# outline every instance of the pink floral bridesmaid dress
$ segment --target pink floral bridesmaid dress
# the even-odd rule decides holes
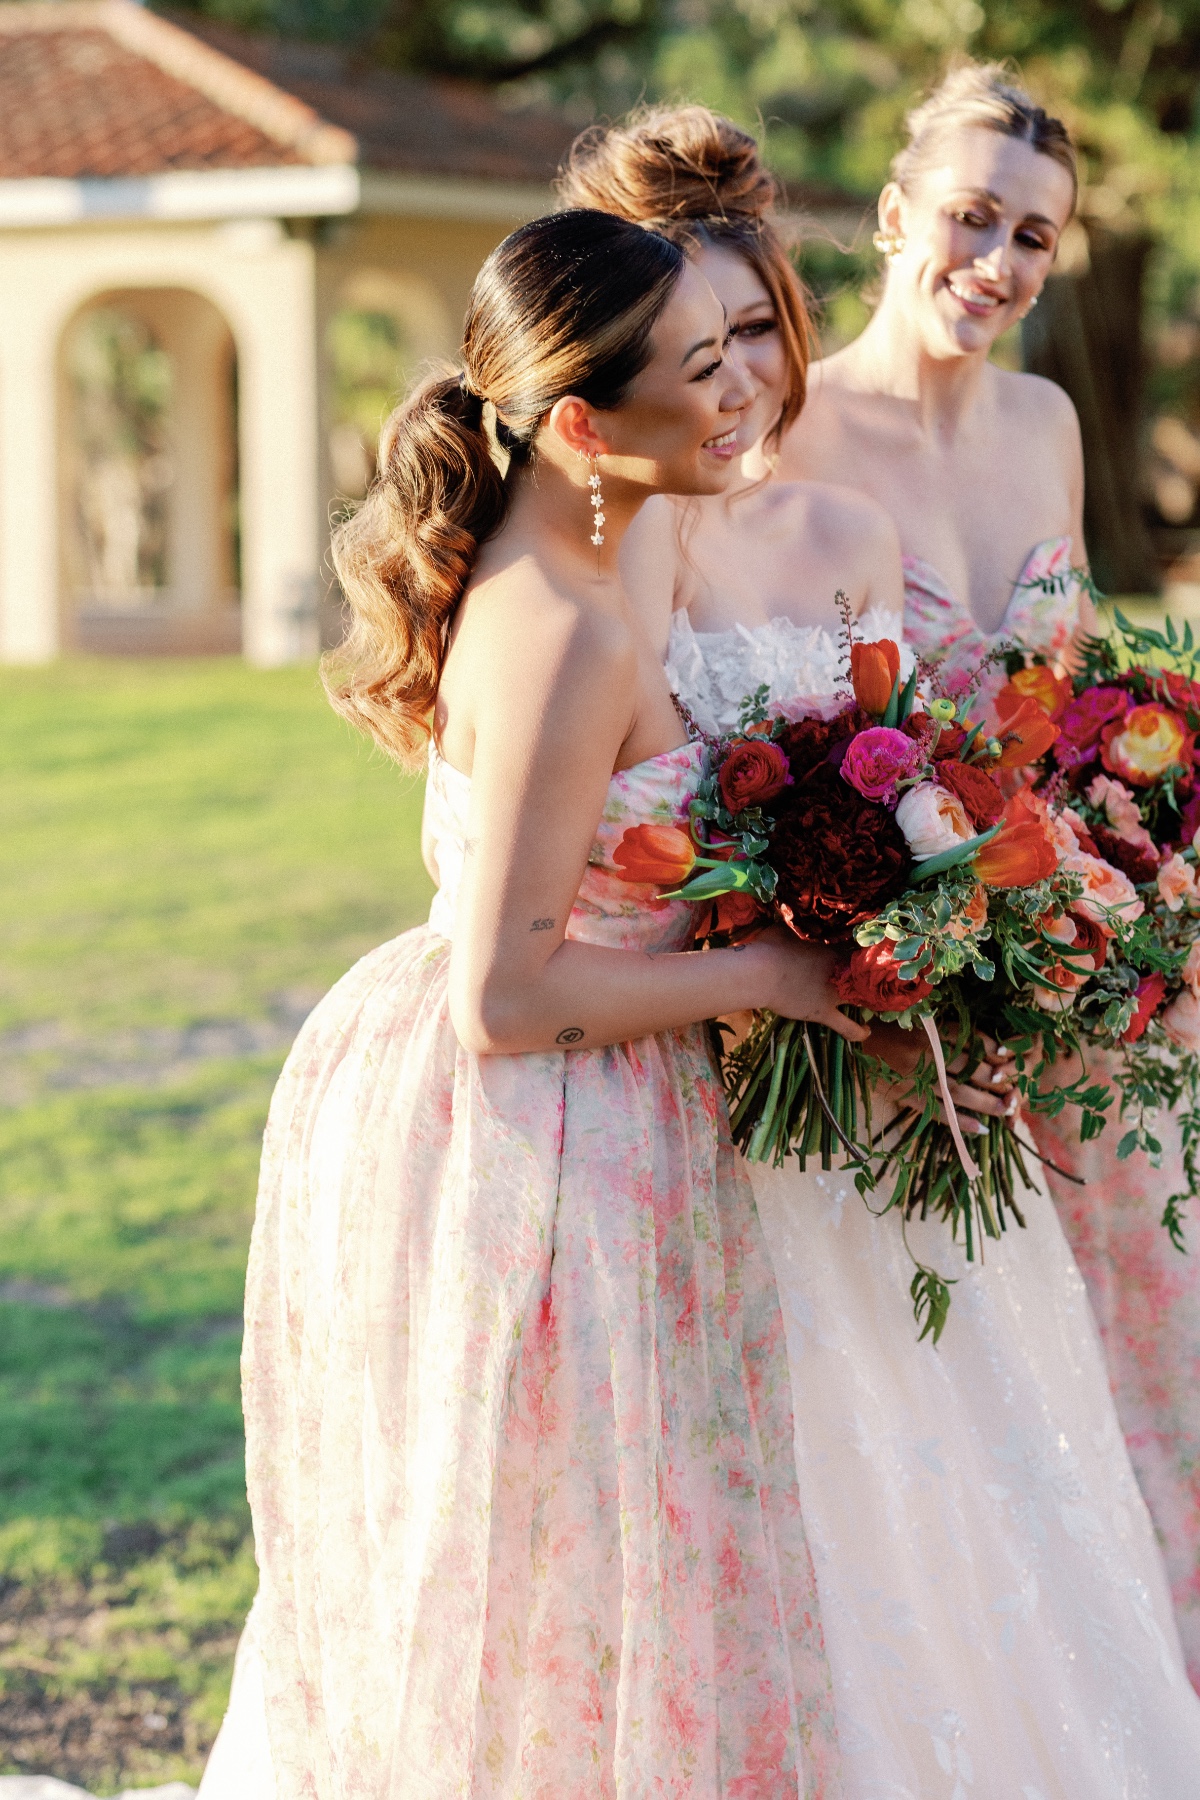
[[[236,1792],[237,1740],[268,1742],[276,1795],[331,1800],[799,1800],[838,1792],[831,1698],[794,1470],[790,1388],[777,1292],[748,1185],[734,1166],[719,1083],[701,1026],[600,1049],[478,1058],[459,1047],[445,997],[470,781],[433,753],[427,803],[441,885],[428,923],[371,952],[329,994],[304,1027],[281,1078],[268,1124],[248,1281],[244,1377],[249,1483],[261,1576],[253,1636],[204,1788],[206,1799]],[[630,823],[683,821],[700,775],[702,751],[691,744],[614,775],[568,935],[652,954],[686,945],[692,911],[619,879],[611,853]]]
[[[1175,1250],[1159,1223],[1164,1196],[1178,1187],[1179,1143],[1173,1120],[1161,1117],[1156,1130],[1164,1145],[1164,1169],[1155,1172],[1140,1153],[1121,1163],[1115,1153],[1120,1134],[1113,1119],[1098,1139],[1080,1143],[1076,1109],[1069,1109],[1056,1121],[1031,1121],[1042,1154],[1083,1181],[1081,1186],[1046,1168],[1046,1179],[1087,1288],[1103,1339],[1116,1405],[1135,1471],[1162,1545],[1191,1681],[1200,1691],[1200,1212],[1196,1212],[1186,1257]],[[968,672],[991,645],[1003,638],[1055,658],[1067,650],[1078,626],[1079,599],[1069,540],[1062,537],[1035,547],[1017,583],[1000,631],[992,639],[978,629],[961,601],[927,563],[905,557],[906,636],[918,654],[946,660],[954,670]]]

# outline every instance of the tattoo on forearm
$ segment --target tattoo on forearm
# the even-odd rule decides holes
[[[585,1036],[583,1028],[577,1027],[568,1027],[558,1033],[555,1042],[560,1045],[572,1045],[579,1042]]]
[[[545,917],[535,919],[530,926],[530,932],[536,932],[548,930],[553,928],[555,923],[554,918]]]
[[[474,854],[478,847],[479,841],[478,837],[466,837],[463,844],[464,854],[468,856]]]

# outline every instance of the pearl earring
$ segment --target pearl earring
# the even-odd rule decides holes
[[[902,234],[897,231],[878,229],[872,236],[872,246],[890,262],[900,254],[904,247],[905,241]]]

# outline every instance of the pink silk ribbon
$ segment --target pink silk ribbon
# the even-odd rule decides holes
[[[976,1181],[980,1175],[980,1170],[967,1149],[954,1104],[949,1091],[948,1079],[941,1042],[932,1018],[927,1014],[920,1014],[920,1019],[929,1040],[937,1071],[941,1095],[949,1126],[962,1167],[969,1181]]]

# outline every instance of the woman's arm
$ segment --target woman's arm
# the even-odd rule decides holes
[[[565,933],[614,766],[631,731],[630,700],[636,677],[636,656],[625,628],[550,595],[509,608],[494,594],[463,636],[456,692],[471,694],[474,752],[467,850],[450,971],[450,1009],[463,1046],[478,1054],[513,1053],[625,1041],[745,1007],[769,1007],[789,1017],[812,1017],[857,1040],[867,1033],[839,1012],[828,982],[833,954],[768,937],[742,949],[650,955],[566,941]]]

